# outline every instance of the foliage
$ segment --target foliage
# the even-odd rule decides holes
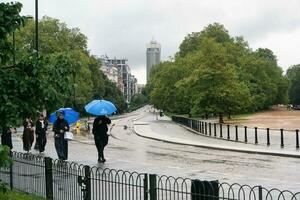
[[[32,195],[27,194],[22,192],[16,191],[8,191],[5,193],[1,193],[0,191],[0,199],[13,200],[44,200],[45,198]]]
[[[85,104],[95,98],[105,98],[113,102],[117,102],[119,110],[123,111],[126,107],[125,101],[116,85],[107,80],[100,70],[101,62],[95,57],[89,54],[87,47],[87,37],[81,33],[78,28],[68,28],[66,24],[52,18],[45,16],[39,22],[39,37],[40,43],[39,47],[40,57],[36,60],[34,46],[35,25],[33,19],[27,20],[24,27],[19,26],[15,33],[15,39],[16,63],[13,68],[0,71],[0,82],[4,84],[0,91],[5,93],[3,102],[7,102],[0,109],[0,113],[8,119],[3,124],[17,125],[15,124],[26,116],[37,116],[38,112],[45,108],[50,112],[62,107],[73,107],[83,113]],[[13,50],[12,43],[12,34],[6,36],[6,40],[10,45],[9,49]],[[12,51],[6,54],[9,58],[6,63],[8,65],[13,65],[12,55]],[[22,74],[22,69],[23,69],[31,72]],[[19,98],[12,98],[17,93]],[[8,6],[15,5],[10,3]]]
[[[10,157],[10,149],[9,147],[4,145],[0,145],[0,168],[6,168],[10,166],[12,162],[11,158]]]
[[[181,44],[177,53],[174,61],[164,62],[154,67],[150,74],[150,80],[146,87],[149,93],[151,103],[156,107],[172,113],[185,114],[185,113],[197,116],[210,115],[218,115],[222,117],[225,114],[239,114],[239,113],[256,111],[268,108],[274,104],[287,103],[288,99],[287,93],[289,85],[288,81],[283,75],[282,69],[278,67],[276,57],[271,50],[261,48],[255,51],[250,50],[247,42],[241,37],[231,37],[223,25],[215,23],[207,26],[200,32],[195,32],[188,35]]]
[[[129,108],[131,110],[135,110],[147,104],[148,100],[146,96],[144,95],[146,94],[140,93],[138,94],[136,94],[132,96]]]
[[[4,145],[0,145],[0,168],[8,168],[12,163],[12,161],[10,157],[10,149],[9,147]],[[1,193],[5,193],[7,191],[7,187],[6,184],[1,181],[1,178],[0,180],[0,196],[1,194]]]
[[[300,64],[292,66],[287,70],[287,78],[289,79],[290,83],[290,88],[289,93],[290,103],[294,105],[300,105]]]

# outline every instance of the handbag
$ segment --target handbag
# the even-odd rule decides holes
[[[67,140],[73,140],[74,136],[72,132],[65,132],[64,135],[64,139]]]

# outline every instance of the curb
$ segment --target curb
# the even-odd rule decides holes
[[[215,146],[191,144],[180,142],[176,142],[163,139],[156,138],[148,136],[144,136],[144,135],[138,133],[134,127],[133,131],[137,136],[142,137],[148,139],[154,140],[167,143],[181,145],[197,147],[205,148],[209,149],[218,150],[222,150],[234,152],[243,153],[256,154],[274,156],[284,157],[295,158],[300,158],[300,154],[298,155],[292,154],[288,154],[276,152],[265,152],[253,150],[237,149],[227,148],[217,147]]]

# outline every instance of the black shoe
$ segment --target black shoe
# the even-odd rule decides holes
[[[98,163],[102,163],[106,162],[106,159],[102,158],[100,159],[98,159]]]

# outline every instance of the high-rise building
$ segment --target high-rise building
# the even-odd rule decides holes
[[[131,70],[127,62],[128,61],[125,57],[124,59],[116,58],[111,59],[107,56],[101,56],[101,60],[102,64],[101,69],[107,77],[107,78],[116,83],[118,87],[122,92],[128,104],[131,100],[131,97],[137,92],[135,88],[136,88],[137,80],[131,73]]]
[[[146,79],[147,83],[149,81],[149,77],[152,66],[160,63],[161,51],[161,45],[155,41],[153,39],[147,46],[146,54],[147,64],[146,68],[147,74]]]

